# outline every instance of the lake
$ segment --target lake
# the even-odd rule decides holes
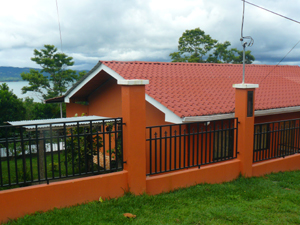
[[[10,90],[13,90],[13,93],[19,98],[23,98],[28,97],[33,98],[35,102],[41,102],[41,100],[39,98],[37,93],[33,92],[27,92],[26,94],[22,94],[22,87],[27,86],[29,82],[25,81],[21,81],[19,82],[0,82],[0,84],[5,83],[8,85]]]

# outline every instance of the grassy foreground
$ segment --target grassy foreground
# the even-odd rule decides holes
[[[141,196],[135,196],[128,194],[120,198],[93,202],[68,208],[56,209],[43,213],[36,213],[32,215],[28,215],[15,221],[11,221],[7,224],[120,224],[300,224],[300,171],[272,174],[257,178],[247,178],[241,177],[234,181],[221,184],[203,184],[155,196],[150,196],[145,194]],[[123,213],[133,213],[137,218],[124,218]]]

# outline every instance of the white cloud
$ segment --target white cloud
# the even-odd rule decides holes
[[[213,38],[223,42],[227,40],[231,42],[233,47],[241,48],[240,39],[242,11],[242,2],[234,0],[184,0],[128,0],[124,1],[116,0],[88,0],[82,1],[58,0],[59,17],[61,24],[63,47],[64,52],[74,57],[76,68],[89,69],[100,60],[139,60],[166,61],[170,60],[169,53],[176,51],[179,38],[185,30],[199,27]],[[55,44],[60,51],[60,40],[58,28],[56,5],[55,1],[44,1],[34,0],[28,1],[16,0],[2,2],[0,10],[0,66],[36,66],[31,60],[33,49],[41,49],[44,44]],[[298,40],[300,36],[299,24],[294,23],[250,5],[246,4],[244,34],[252,36],[255,41],[253,47],[249,48],[257,59],[256,63],[274,64],[284,56]],[[299,14],[300,2],[292,0],[281,1],[277,0],[268,0],[264,1],[252,0],[251,2],[300,21]],[[299,53],[300,45],[287,58],[287,63],[294,63],[299,65]]]

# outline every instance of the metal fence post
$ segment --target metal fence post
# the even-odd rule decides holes
[[[45,149],[44,138],[44,134],[43,130],[39,131],[37,131],[37,124],[36,127],[36,135],[39,136],[38,139],[39,140],[37,144],[37,149],[38,159],[39,167],[38,172],[40,182],[41,181],[45,179],[45,162],[44,164],[45,158]]]

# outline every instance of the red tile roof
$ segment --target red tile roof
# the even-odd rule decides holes
[[[233,84],[242,82],[242,64],[213,64],[191,63],[174,63],[152,62],[141,62],[137,61],[131,62],[109,61],[100,61],[105,65],[113,70],[126,79],[148,79],[150,83],[146,87],[146,93],[172,111],[180,117],[198,116],[229,113],[234,112],[234,106],[235,98]],[[245,74],[245,83],[260,84],[256,92],[256,99],[255,110],[259,110],[300,106],[300,66],[289,66],[253,65],[246,65]]]

